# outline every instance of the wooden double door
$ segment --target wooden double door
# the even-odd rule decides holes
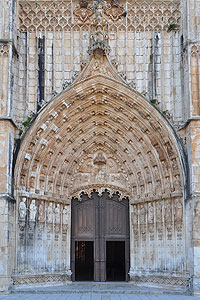
[[[86,195],[82,195],[82,202],[75,199],[72,200],[72,219],[71,258],[72,281],[127,281],[130,261],[129,244],[129,209],[128,198],[121,201],[119,201],[119,195],[114,195],[111,199],[106,191],[100,196],[95,192],[93,192],[90,198]]]

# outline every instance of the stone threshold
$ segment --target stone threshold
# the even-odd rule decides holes
[[[187,290],[183,290],[172,288],[167,288],[162,286],[158,287],[157,286],[149,285],[142,286],[138,285],[133,282],[67,282],[65,283],[55,283],[39,285],[35,285],[35,284],[27,286],[13,286],[10,292],[13,294],[64,294],[75,293],[73,294],[82,293],[92,293],[97,294],[101,293],[106,294],[166,294],[191,295],[191,292]]]

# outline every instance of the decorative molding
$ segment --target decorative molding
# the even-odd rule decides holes
[[[131,275],[131,273],[129,273],[130,275],[130,280],[136,284],[143,284],[141,285],[148,284],[153,284],[154,286],[156,285],[162,287],[166,286],[167,287],[176,288],[174,289],[181,288],[179,289],[189,290],[190,286],[190,278],[171,276],[173,275],[167,276],[148,275]]]
[[[20,9],[19,12],[19,29],[22,31],[38,32],[43,31],[69,31],[71,30],[78,31],[82,29],[91,32],[96,21],[94,10],[91,5],[84,6],[80,4],[75,6],[73,16],[71,14],[71,4],[63,1],[43,1],[37,2],[37,5],[33,5],[33,1],[20,1],[19,4]],[[146,2],[138,1],[134,2],[129,1],[127,5],[128,9],[126,16],[125,6],[116,4],[112,5],[107,3],[104,7],[103,14],[103,23],[106,29],[109,25],[109,30],[118,31],[126,31],[125,24],[128,24],[128,31],[159,31],[163,30],[167,31],[170,24],[179,24],[181,15],[180,10],[180,2],[168,1],[158,1]]]
[[[200,56],[200,43],[199,45],[197,44],[196,44],[192,46],[191,49],[191,55],[192,57],[196,57]]]
[[[69,275],[65,273],[64,274],[60,273],[62,274],[49,274],[31,275],[18,275],[12,276],[13,281],[13,285],[25,285],[36,284],[47,283],[62,282],[71,281],[71,275]]]
[[[91,8],[89,7],[91,6],[88,6],[84,8],[81,7],[81,5],[77,5],[74,10],[74,15],[79,19],[80,23],[84,23],[89,20],[89,18],[93,15],[95,11]]]
[[[1,43],[0,44],[0,56],[4,56],[8,57],[9,53],[9,44]]]
[[[103,185],[93,184],[95,185],[90,185],[82,187],[75,191],[73,191],[71,197],[73,198],[77,198],[80,202],[81,200],[81,196],[82,194],[86,194],[90,197],[92,193],[93,192],[95,191],[96,192],[101,196],[103,192],[108,192],[110,199],[114,194],[118,194],[119,195],[119,199],[120,201],[125,198],[130,198],[130,193],[126,191],[121,188],[117,187],[118,186],[106,185],[106,184],[102,186]]]

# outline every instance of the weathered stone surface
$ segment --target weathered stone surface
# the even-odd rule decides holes
[[[200,43],[199,0],[185,1],[110,1],[29,1],[21,0],[16,3],[12,1],[2,1],[0,7],[0,162],[0,291],[6,291],[12,284],[11,275],[15,284],[29,284],[47,282],[65,282],[71,279],[70,253],[71,233],[71,199],[76,196],[81,202],[81,192],[91,195],[94,189],[101,195],[106,189],[112,197],[117,191],[120,201],[125,197],[129,197],[130,227],[130,279],[139,284],[150,284],[192,289],[195,294],[200,294],[199,282],[200,274],[200,176],[199,172],[200,116],[200,67],[199,51]],[[16,124],[21,129],[20,136]]]

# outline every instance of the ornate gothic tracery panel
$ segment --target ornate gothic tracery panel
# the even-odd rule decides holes
[[[36,4],[31,1],[24,1],[20,1],[19,18],[21,31],[41,31],[69,31],[73,28],[76,32],[81,30],[86,31],[90,30],[95,23],[96,19],[94,7],[91,3],[84,7],[76,1],[72,7],[70,2],[64,1],[41,1]],[[109,31],[126,31],[125,26],[129,24],[128,31],[142,31],[146,30],[149,31],[155,30],[156,31],[167,30],[170,24],[179,24],[180,18],[180,3],[173,1],[155,1],[147,2],[137,1],[133,3],[130,1],[120,1],[122,4],[112,5],[108,1],[104,8],[104,24],[105,28],[109,27]],[[127,9],[127,15],[124,14]]]

